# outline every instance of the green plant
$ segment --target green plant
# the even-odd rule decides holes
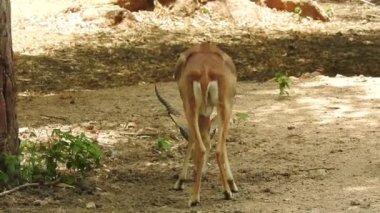
[[[78,136],[74,136],[67,132],[63,132],[58,129],[54,129],[52,134],[53,140],[57,141],[53,146],[53,157],[56,156],[58,160],[63,160],[66,165],[66,168],[75,172],[78,171],[83,174],[88,171],[95,167],[100,165],[101,155],[101,151],[97,145],[91,142],[92,141],[83,134],[83,133]]]
[[[298,21],[300,21],[302,12],[302,8],[299,6],[297,6],[294,8],[293,15],[294,16],[296,17]]]
[[[36,142],[28,141],[23,141],[18,154],[16,155],[0,155],[0,161],[5,168],[0,168],[0,185],[7,186],[11,181],[12,177],[19,176],[17,179],[13,178],[13,182],[16,180],[22,182],[40,182],[53,181],[59,178],[65,178],[68,180],[72,177],[76,178],[79,173],[82,177],[89,171],[100,165],[100,163],[102,156],[100,148],[83,134],[75,136],[68,132],[64,132],[56,128],[52,133],[49,143],[45,145]]]
[[[157,141],[157,146],[159,150],[164,151],[170,151],[171,147],[171,145],[168,139],[164,138],[159,138]]]
[[[17,156],[18,155],[1,154],[0,157],[1,166],[0,173],[0,186],[3,185],[11,185],[18,184],[20,180],[19,179],[20,162]]]
[[[27,140],[22,142],[19,150],[18,157],[23,160],[22,165],[20,169],[21,175],[23,177],[26,182],[31,182],[35,180],[37,176],[43,173],[44,161],[42,157],[41,149],[41,145],[35,142],[34,142]]]
[[[239,112],[235,113],[235,115],[238,121],[246,121],[249,117],[248,113],[244,112]]]
[[[286,95],[290,95],[289,94],[287,90],[288,89],[290,88],[289,83],[290,85],[290,80],[288,75],[286,74],[288,73],[277,72],[275,75],[275,81],[278,83],[280,91],[280,96]]]
[[[206,14],[209,15],[210,13],[210,11],[206,8],[201,8],[201,10],[200,10],[202,14]]]
[[[331,5],[329,5],[326,10],[326,12],[327,16],[331,18],[332,17],[334,16],[334,11]]]

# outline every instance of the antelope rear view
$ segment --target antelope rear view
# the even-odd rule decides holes
[[[210,150],[210,131],[211,119],[210,117],[215,107],[217,114],[218,126],[216,156],[217,162],[220,172],[224,193],[225,199],[232,199],[232,192],[237,192],[238,190],[233,177],[227,155],[226,142],[226,138],[229,125],[229,121],[232,113],[233,101],[236,91],[236,68],[231,58],[214,44],[208,43],[204,43],[194,46],[182,53],[177,62],[175,69],[175,78],[178,84],[179,89],[189,130],[189,142],[181,174],[175,184],[174,189],[183,189],[184,179],[186,181],[188,165],[191,153],[194,151],[193,157],[195,168],[195,180],[189,202],[189,206],[194,206],[200,203],[200,190],[202,173],[206,171],[206,165]]]

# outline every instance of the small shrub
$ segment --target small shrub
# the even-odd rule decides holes
[[[246,121],[249,117],[248,113],[244,112],[239,112],[235,113],[235,115],[238,121]]]
[[[203,14],[209,15],[210,13],[210,11],[206,8],[201,8],[200,12]]]
[[[166,151],[164,152],[170,151],[171,147],[171,145],[168,139],[164,138],[159,138],[157,142],[157,146],[160,151]]]
[[[279,95],[281,96],[285,95],[289,95],[288,91],[286,90],[290,88],[289,83],[290,85],[290,80],[288,75],[286,74],[288,73],[277,72],[275,75],[275,81],[278,83],[280,92]]]
[[[3,167],[0,171],[0,186],[5,185],[14,185],[19,184],[19,178],[20,164],[19,160],[16,155],[2,154],[0,157],[1,166]]]
[[[294,9],[293,13],[293,17],[294,15],[298,21],[300,21],[302,17],[301,15],[302,13],[302,8],[300,6],[296,6]]]
[[[22,160],[21,164],[22,164],[21,168],[20,169],[21,175],[27,183],[28,182],[32,182],[36,180],[39,175],[43,174],[44,163],[43,154],[41,151],[42,149],[40,144],[28,140],[22,142],[20,148],[18,156],[18,158]]]
[[[83,177],[86,172],[90,171],[99,165],[102,157],[101,151],[99,147],[83,134],[75,136],[68,132],[64,132],[56,128],[52,133],[50,141],[47,145],[31,141],[23,141],[18,154],[16,155],[0,155],[0,161],[5,168],[0,168],[0,186],[5,186],[17,184],[24,182],[40,182],[53,181],[63,177],[67,179],[75,178],[79,175]]]
[[[53,151],[51,157],[55,157],[60,160],[63,160],[66,165],[66,168],[75,172],[79,171],[79,172],[83,174],[88,171],[100,165],[101,155],[101,151],[97,145],[91,142],[92,141],[83,134],[83,133],[78,136],[74,136],[67,132],[63,132],[58,129],[55,129],[52,134],[53,140],[55,140],[55,144],[53,146]]]
[[[334,11],[331,5],[329,5],[326,10],[326,12],[327,16],[331,18],[332,17],[334,16]]]

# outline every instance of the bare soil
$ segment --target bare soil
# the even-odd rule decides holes
[[[101,7],[105,1],[44,0],[36,1],[13,0],[13,32],[19,90],[18,111],[21,138],[46,142],[53,127],[78,133],[83,132],[101,145],[105,158],[102,166],[81,183],[72,187],[66,186],[27,188],[0,199],[0,211],[9,212],[245,212],[380,212],[380,131],[380,78],[376,77],[380,75],[380,23],[376,15],[377,7],[355,2],[336,3],[330,2],[321,5],[331,5],[336,14],[331,23],[324,23],[295,19],[292,15],[264,10],[257,13],[266,15],[252,24],[231,22],[212,17],[205,13],[192,17],[179,18],[166,13],[150,12],[133,13],[135,20],[127,20],[116,26],[109,26],[100,21],[85,22],[80,17],[80,13],[63,13],[68,7]],[[186,144],[154,95],[153,82],[157,82],[163,96],[167,98],[180,110],[181,103],[175,83],[170,82],[175,59],[188,45],[203,40],[213,40],[234,58],[239,71],[239,82],[234,113],[243,112],[248,114],[248,120],[240,120],[236,115],[232,121],[227,143],[232,169],[240,191],[232,201],[224,201],[215,156],[211,155],[208,178],[202,182],[201,206],[190,209],[187,205],[191,184],[190,179],[184,191],[171,190],[181,166]],[[288,97],[279,97],[278,85],[271,79],[278,70],[293,75]],[[172,146],[169,152],[158,151],[157,140],[162,137],[168,138]]]

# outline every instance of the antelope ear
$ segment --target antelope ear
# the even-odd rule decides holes
[[[230,68],[231,72],[235,74],[236,74],[237,70],[236,72],[236,68],[235,65],[231,57],[225,53],[223,52],[219,52],[219,53],[223,59],[224,62],[227,67]]]
[[[187,58],[189,54],[186,52],[182,53],[181,52],[179,59],[178,59],[176,64],[175,66],[175,70],[174,77],[176,81],[178,81],[181,75],[183,70],[186,63]]]
[[[175,67],[175,71],[174,76],[176,81],[178,81],[181,76],[182,72],[185,67],[187,60],[192,54],[199,52],[201,48],[199,44],[188,49],[182,53],[180,54],[179,59],[178,59]]]

